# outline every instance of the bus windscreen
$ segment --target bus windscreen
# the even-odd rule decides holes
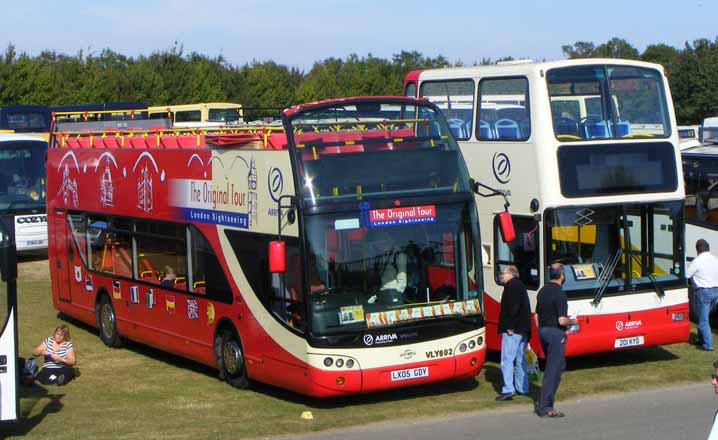
[[[45,183],[45,156],[47,149],[47,144],[43,142],[26,141],[4,142],[0,154],[0,211],[5,210],[40,208],[44,209],[46,196]]]

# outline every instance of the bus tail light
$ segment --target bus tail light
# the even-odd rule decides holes
[[[269,269],[271,273],[284,273],[286,270],[286,247],[284,241],[271,241],[269,244]]]
[[[684,312],[678,312],[676,313],[672,313],[672,321],[682,321],[685,319],[685,315]]]

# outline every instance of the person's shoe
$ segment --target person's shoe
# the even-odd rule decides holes
[[[563,412],[553,409],[544,414],[540,415],[541,418],[562,418],[566,416]]]
[[[700,346],[696,346],[696,349],[703,351],[713,351],[713,349],[712,348],[708,348],[698,345]]]
[[[56,385],[60,386],[64,385],[65,381],[65,375],[63,374],[59,374],[57,377],[56,381]]]
[[[512,400],[513,396],[514,398],[515,393],[511,392],[513,393],[502,393],[496,397],[495,401],[505,401]]]

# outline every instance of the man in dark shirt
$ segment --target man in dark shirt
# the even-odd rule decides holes
[[[526,287],[520,279],[518,269],[513,264],[505,267],[501,275],[501,280],[504,285],[501,301],[501,306],[498,327],[498,333],[502,336],[501,357],[501,368],[503,379],[503,387],[501,393],[496,399],[500,401],[511,400],[516,393],[524,395],[528,394],[528,378],[526,360],[526,345],[531,333],[530,312],[530,305]]]
[[[539,402],[537,409],[538,415],[542,417],[564,417],[563,413],[554,409],[554,401],[556,392],[560,383],[562,371],[565,367],[565,347],[566,337],[565,330],[567,326],[576,324],[576,321],[569,318],[567,300],[561,287],[565,279],[563,264],[555,263],[550,266],[549,273],[549,282],[539,292],[537,298],[536,313],[538,318],[539,336],[545,357],[545,368]]]

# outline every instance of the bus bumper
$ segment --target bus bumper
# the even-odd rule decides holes
[[[688,304],[686,303],[643,311],[627,312],[612,314],[579,316],[579,331],[567,333],[566,356],[578,356],[591,353],[605,352],[650,346],[664,345],[688,341],[690,326]]]
[[[479,374],[486,357],[486,347],[485,342],[480,348],[466,353],[459,353],[451,356],[371,369],[360,369],[342,371],[322,369],[310,366],[308,373],[311,387],[308,394],[317,397],[329,397],[394,389],[460,378],[474,377]],[[426,358],[426,354],[405,346],[401,349],[406,352],[414,351],[414,356],[418,359]]]

